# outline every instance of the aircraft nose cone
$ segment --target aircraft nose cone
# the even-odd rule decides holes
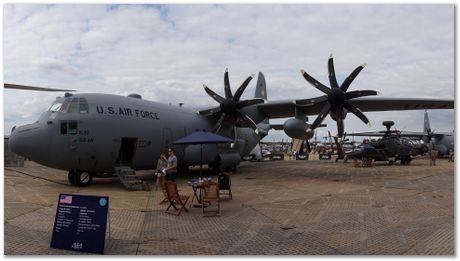
[[[18,127],[13,130],[9,138],[9,143],[8,145],[12,152],[19,155],[33,160],[39,162],[43,160],[47,154],[46,152],[48,145],[42,129],[36,124],[31,124]]]

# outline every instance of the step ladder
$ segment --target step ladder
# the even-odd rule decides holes
[[[301,148],[304,141],[305,140],[297,139],[293,139],[292,141],[291,152],[294,153],[294,151],[296,155],[300,153],[299,152]]]
[[[120,167],[115,167],[115,172],[117,176],[118,176],[120,180],[127,189],[134,190],[143,190],[144,188],[144,184],[142,180],[137,176],[135,172],[131,167],[127,166],[118,166]]]

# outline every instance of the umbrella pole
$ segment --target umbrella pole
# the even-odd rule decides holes
[[[200,144],[200,178],[202,178],[202,152],[203,144]]]

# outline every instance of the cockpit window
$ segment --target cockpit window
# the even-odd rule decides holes
[[[61,106],[59,111],[64,113],[68,110],[70,103],[68,100],[65,100],[62,104],[62,106]]]
[[[68,98],[63,101],[54,101],[48,109],[48,111],[55,112],[60,111],[58,112],[65,113],[89,113],[89,106],[87,100],[84,98]]]
[[[79,98],[79,113],[88,113],[89,107],[87,102],[85,98]]]
[[[77,113],[79,112],[78,105],[79,107],[78,102],[78,98],[72,98],[70,104],[70,105],[67,111],[69,113]]]
[[[77,134],[78,132],[78,125],[77,121],[73,120],[69,120],[68,123],[68,132],[66,133],[73,135]]]
[[[62,105],[62,102],[58,101],[56,101],[52,103],[48,110],[49,111],[54,112],[59,111]]]

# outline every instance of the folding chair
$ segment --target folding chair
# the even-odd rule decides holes
[[[203,217],[211,216],[215,216],[216,215],[220,216],[221,212],[220,211],[220,205],[219,190],[218,183],[212,182],[208,183],[210,184],[205,185],[203,189],[204,191],[201,202],[202,204],[202,213]],[[212,215],[207,215],[204,213],[215,213]],[[212,207],[216,208],[213,210],[208,210]]]
[[[222,195],[226,195],[229,196],[224,198],[228,199],[232,199],[231,183],[231,179],[229,175],[222,173],[220,173],[218,179],[219,190],[221,197]],[[222,199],[224,199],[223,197]]]
[[[158,178],[160,179],[159,181],[162,192],[164,197],[162,201],[161,200],[160,204],[164,204],[170,201],[168,201],[168,196],[166,190],[166,186],[165,182],[166,184],[165,178],[166,177],[162,176]]]
[[[176,183],[171,181],[167,181],[165,182],[166,192],[168,196],[169,205],[165,212],[169,214],[180,215],[181,211],[184,210],[187,212],[186,204],[189,198],[189,196],[181,195],[179,195]],[[168,210],[172,207],[173,207],[175,211],[170,211]]]

